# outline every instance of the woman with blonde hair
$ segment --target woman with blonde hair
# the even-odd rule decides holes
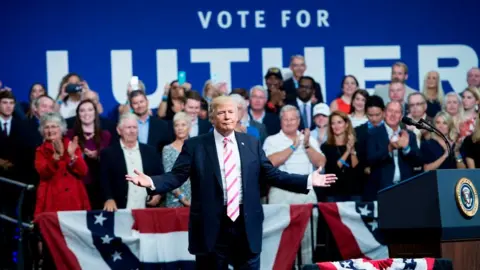
[[[427,100],[427,108],[426,112],[427,116],[434,118],[438,112],[441,111],[445,95],[441,82],[440,76],[438,72],[434,71],[429,71],[424,77],[422,93],[424,94]]]
[[[174,115],[173,120],[173,125],[175,136],[176,138],[174,142],[164,147],[162,152],[163,162],[165,172],[169,172],[171,171],[176,160],[182,149],[184,142],[188,139],[191,126],[191,118],[187,113],[183,112],[179,112]],[[182,186],[175,190],[167,193],[166,198],[165,206],[169,208],[188,207],[190,206],[190,182],[188,179]]]
[[[424,163],[424,170],[426,171],[430,170],[443,169],[466,168],[459,150],[462,142],[458,141],[459,135],[452,118],[447,112],[439,112],[434,118],[433,125],[448,139],[450,146],[454,151],[454,156],[451,156],[448,150],[449,146],[445,142],[439,135],[432,133],[430,139],[425,141],[421,144],[420,151],[422,155]]]
[[[464,111],[464,120],[460,127],[460,133],[462,137],[470,136],[474,130],[477,119],[478,108],[480,101],[480,95],[475,88],[466,88],[461,94],[462,98],[462,102]]]
[[[459,94],[455,92],[450,92],[445,95],[444,101],[442,106],[442,110],[448,113],[451,117],[456,128],[459,133],[460,131],[460,124],[463,122],[464,118],[464,111],[462,103],[462,100]]]

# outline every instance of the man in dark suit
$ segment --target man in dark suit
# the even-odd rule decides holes
[[[363,193],[366,185],[368,181],[370,175],[371,169],[368,164],[367,159],[367,143],[369,137],[375,129],[377,127],[384,124],[384,112],[385,106],[382,98],[374,95],[375,96],[368,96],[365,106],[366,113],[368,120],[367,122],[355,128],[357,156],[359,161],[357,168],[364,173],[360,175],[358,180],[359,184],[360,193]]]
[[[132,174],[135,166],[141,166],[140,168],[144,173],[155,175],[164,173],[161,157],[154,147],[138,142],[138,119],[134,114],[128,113],[120,117],[117,129],[120,136],[120,140],[114,142],[107,148],[102,151],[100,157],[101,161],[101,186],[105,201],[104,206],[104,210],[109,211],[114,211],[118,209],[130,208],[144,208],[146,205],[151,206],[156,206],[160,201],[160,195],[153,195],[151,191],[134,185],[125,181],[125,175]]]
[[[313,105],[311,101],[312,97],[314,93],[314,86],[315,82],[313,78],[306,76],[302,76],[298,81],[300,86],[296,90],[296,99],[287,104],[295,106],[300,112],[301,120],[299,130],[303,130],[306,128],[315,129],[315,124],[313,120]]]
[[[392,101],[387,104],[385,111],[385,124],[378,126],[369,134],[367,144],[367,162],[371,169],[371,173],[367,185],[365,192],[365,196],[367,200],[375,200],[377,192],[382,189],[410,178],[414,175],[414,168],[421,165],[420,153],[416,141],[415,135],[411,131],[401,130],[400,123],[403,114],[402,105],[397,101]]]
[[[291,57],[290,64],[290,68],[292,72],[292,77],[284,81],[283,87],[286,92],[286,103],[292,104],[291,103],[295,102],[297,90],[300,84],[299,82],[301,77],[304,76],[307,67],[305,61],[304,57],[301,55],[295,55]],[[320,103],[324,102],[323,97],[321,90],[321,86],[316,82],[314,84],[314,94],[313,96],[316,101],[315,103]]]
[[[369,96],[366,102],[365,107],[366,113],[368,120],[367,122],[355,128],[355,132],[358,146],[357,150],[359,159],[360,160],[366,161],[367,145],[368,137],[374,129],[374,128],[384,124],[384,112],[385,106],[382,98],[374,95],[375,96]]]
[[[150,115],[149,102],[147,97],[144,91],[140,90],[135,90],[130,93],[129,98],[129,102],[133,110],[134,114],[136,114],[138,118],[138,138],[140,143],[147,144],[155,148],[160,154],[162,151],[164,146],[171,143],[173,140],[173,136],[171,128],[169,126],[168,122]]]
[[[16,181],[23,182],[29,180],[24,173],[28,165],[24,163],[25,152],[24,148],[26,131],[23,127],[23,121],[16,116],[14,112],[16,103],[14,95],[11,91],[4,90],[0,92],[0,176]],[[11,256],[15,249],[15,225],[0,219],[0,242],[3,251],[0,255],[0,269],[7,269],[14,268],[14,263]],[[16,208],[21,189],[20,188],[6,183],[0,182],[0,212],[16,219],[17,215]],[[23,218],[26,217],[24,212]]]
[[[250,119],[261,124],[265,125],[268,136],[273,135],[279,132],[280,128],[280,124],[279,115],[266,111],[265,107],[268,99],[268,91],[264,87],[260,85],[255,85],[250,90],[249,101],[249,105],[248,112]]]
[[[35,100],[33,104],[33,118],[27,118],[25,123],[28,130],[28,139],[27,144],[32,148],[34,153],[36,148],[43,143],[43,138],[38,130],[41,117],[46,113],[53,112],[55,109],[55,102],[52,98],[47,95],[42,95]]]
[[[267,158],[258,140],[246,134],[233,132],[238,120],[236,103],[229,96],[220,96],[212,101],[210,115],[215,128],[213,132],[187,140],[171,172],[151,178],[138,171],[136,177],[126,176],[127,180],[139,185],[153,189],[157,192],[162,193],[178,188],[190,177],[192,198],[190,212],[189,237],[189,251],[196,256],[196,269],[228,269],[228,264],[232,264],[235,269],[259,269],[262,240],[263,211],[260,199],[260,185],[265,183],[298,193],[306,193],[314,186],[326,187],[335,182],[335,175],[321,175],[316,171],[309,175],[297,175],[283,172],[274,167]]]
[[[184,111],[190,116],[192,120],[192,124],[190,130],[190,138],[195,137],[202,134],[208,133],[212,127],[211,123],[207,120],[201,119],[199,116],[201,108],[202,97],[196,90],[190,90],[185,95],[185,104]],[[173,124],[172,123],[171,127],[173,131]]]

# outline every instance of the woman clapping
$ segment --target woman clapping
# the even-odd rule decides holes
[[[40,178],[40,182],[37,191],[37,195],[35,213],[35,217],[44,212],[50,212],[76,210],[89,210],[91,209],[87,194],[82,180],[87,174],[88,170],[80,149],[78,146],[78,138],[76,137],[71,141],[63,136],[66,130],[66,125],[65,121],[59,113],[47,113],[41,118],[39,130],[44,139],[44,143],[36,149],[35,166]]]

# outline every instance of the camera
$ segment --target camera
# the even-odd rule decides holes
[[[65,89],[66,93],[77,93],[82,91],[83,86],[79,84],[68,84]]]

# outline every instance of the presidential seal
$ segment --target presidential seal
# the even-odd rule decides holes
[[[477,212],[479,204],[477,191],[471,180],[465,178],[461,178],[456,185],[455,192],[455,196],[457,204],[462,213],[467,217],[473,217]]]

